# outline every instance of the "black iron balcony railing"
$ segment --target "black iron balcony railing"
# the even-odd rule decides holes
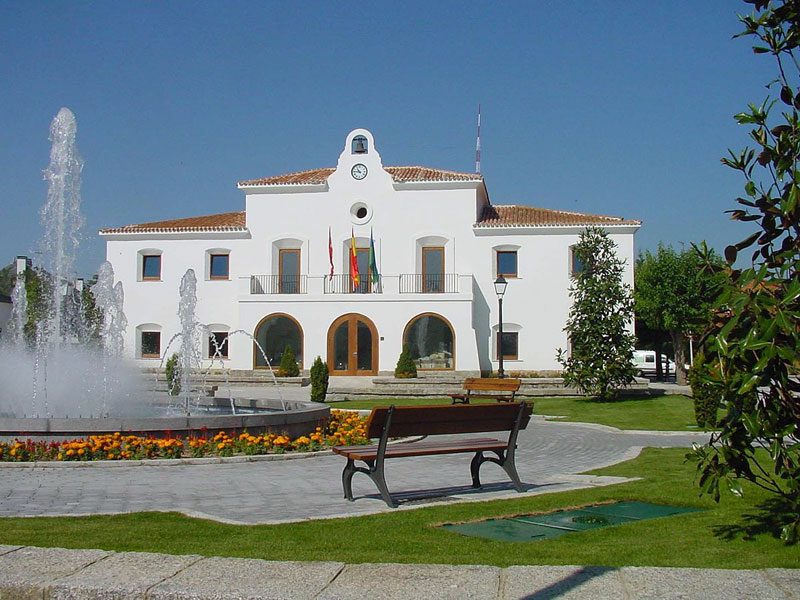
[[[444,274],[401,274],[399,282],[399,293],[458,293],[458,274],[452,273]]]
[[[307,293],[307,275],[251,275],[250,286],[250,294],[303,294]]]
[[[348,294],[352,293],[359,294],[379,294],[383,292],[381,275],[377,277],[377,281],[373,282],[371,276],[361,276],[358,286],[354,284],[349,274],[337,274],[324,278],[324,294]]]

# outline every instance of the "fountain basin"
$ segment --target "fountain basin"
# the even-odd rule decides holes
[[[307,435],[327,420],[331,409],[326,405],[308,402],[286,401],[284,411],[279,400],[268,400],[248,401],[237,400],[237,404],[242,403],[273,410],[251,414],[210,415],[206,414],[132,417],[74,418],[0,418],[0,437],[12,437],[17,436],[58,438],[119,433],[150,437],[188,437],[194,435],[213,434],[222,430],[231,435],[246,430],[251,433],[269,432],[287,435],[291,438]]]

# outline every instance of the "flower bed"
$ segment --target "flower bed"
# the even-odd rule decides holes
[[[278,454],[294,451],[317,451],[337,445],[355,445],[368,443],[365,433],[366,419],[356,414],[332,409],[328,422],[308,435],[299,437],[293,440],[282,434],[266,434],[252,435],[245,432],[235,437],[228,436],[225,432],[220,432],[212,437],[203,436],[184,439],[179,437],[156,439],[118,433],[103,435],[92,435],[84,439],[47,442],[17,439],[12,442],[0,442],[0,462],[122,460],[218,456],[251,455],[274,453]]]

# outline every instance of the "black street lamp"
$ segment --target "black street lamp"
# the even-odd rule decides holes
[[[498,378],[504,378],[503,357],[503,327],[502,304],[504,295],[508,284],[504,277],[500,274],[494,282],[494,286],[498,299],[499,310],[498,315],[499,322],[497,344],[499,365],[498,370]]]

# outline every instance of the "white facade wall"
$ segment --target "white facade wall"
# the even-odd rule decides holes
[[[383,169],[370,132],[356,129],[348,136],[336,170],[323,183],[284,185],[245,185],[246,232],[106,233],[107,257],[125,291],[125,310],[129,324],[126,336],[126,352],[145,366],[159,366],[159,360],[140,358],[140,334],[142,328],[161,331],[162,355],[167,352],[166,343],[179,332],[178,307],[180,279],[189,268],[194,269],[198,280],[197,320],[223,331],[242,330],[252,335],[265,316],[280,312],[297,320],[303,331],[303,369],[308,369],[316,355],[327,359],[329,327],[340,316],[351,313],[363,314],[377,329],[380,373],[393,371],[402,347],[402,336],[407,323],[422,313],[436,313],[450,322],[455,334],[455,371],[476,373],[497,368],[494,345],[498,302],[493,288],[497,250],[518,250],[518,278],[510,279],[504,302],[504,331],[519,331],[519,359],[505,362],[505,370],[557,370],[556,348],[568,345],[563,330],[569,308],[570,247],[577,242],[581,227],[474,227],[488,198],[482,180],[397,183]],[[329,227],[333,243],[335,274],[348,274],[351,231],[359,247],[368,247],[372,232],[379,272],[382,276],[382,294],[326,294],[323,287],[330,268],[328,250]],[[400,275],[421,273],[421,247],[444,246],[445,272],[457,274],[458,293],[400,293]],[[305,294],[253,294],[250,287],[251,275],[277,275],[279,249],[300,249],[301,274],[307,276]],[[254,367],[253,344],[244,334],[230,338],[228,367],[246,371]],[[633,285],[633,235],[638,226],[617,226],[607,228],[628,266],[626,281]],[[208,256],[211,251],[230,253],[230,276],[226,281],[208,279]],[[144,252],[161,254],[161,281],[142,281],[140,255]],[[351,140],[357,134],[368,139],[369,154],[351,154]],[[355,163],[366,165],[368,176],[358,181],[350,173]],[[367,208],[367,216],[359,219],[354,213],[359,206]]]

